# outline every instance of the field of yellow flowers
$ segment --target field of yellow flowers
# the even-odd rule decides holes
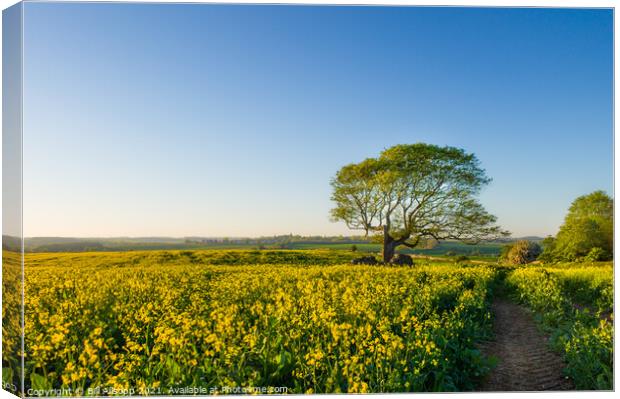
[[[490,308],[494,290],[500,285],[537,314],[542,326],[554,335],[554,348],[563,354],[577,388],[606,389],[612,384],[613,330],[613,270],[611,264],[507,267],[492,265],[418,260],[413,267],[351,265],[352,252],[317,250],[149,251],[93,253],[25,254],[25,391],[28,396],[159,394],[381,392],[477,390],[490,365],[475,347],[492,332]],[[21,366],[19,258],[3,252],[3,384],[20,389],[19,370]]]
[[[472,390],[487,368],[474,344],[488,329],[490,322],[487,300],[495,272],[486,266],[459,267],[454,265],[399,267],[303,264],[298,253],[262,255],[264,264],[237,264],[221,260],[256,256],[250,251],[219,253],[159,252],[26,254],[25,350],[26,390],[47,393],[101,395],[112,393],[161,394],[214,392],[230,387],[285,387],[287,392],[359,392]],[[320,261],[332,252],[309,251]],[[295,264],[286,264],[290,255],[296,259]],[[210,256],[216,264],[204,263]]]
[[[3,251],[2,262],[2,373],[2,380],[3,384],[2,388],[16,394],[21,391],[21,381],[20,377],[21,359],[21,322],[22,324],[21,313],[22,281],[21,276],[22,267],[21,260],[21,255],[13,252]]]
[[[526,267],[515,270],[506,278],[506,283],[518,300],[527,305],[537,314],[540,324],[552,337],[552,344],[558,352],[562,353],[567,364],[566,373],[573,381],[577,389],[603,389],[608,390],[613,388],[613,266],[610,262],[592,265],[562,264],[545,267]]]

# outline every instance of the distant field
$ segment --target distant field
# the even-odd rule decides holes
[[[436,255],[445,255],[449,253],[456,255],[464,255],[497,257],[500,253],[503,243],[485,243],[474,245],[469,245],[458,242],[446,241],[440,243],[435,247],[431,249],[415,249],[401,248],[397,251],[401,253],[427,255],[431,256]],[[354,244],[358,251],[379,253],[381,250],[381,244],[370,244],[366,243],[356,244],[304,243],[294,243],[290,245],[290,249],[321,249],[350,250]]]
[[[230,243],[224,242],[203,244],[199,243],[165,242],[103,241],[91,241],[87,240],[81,241],[42,243],[35,240],[26,242],[26,252],[84,252],[166,250],[221,250],[250,249],[254,250],[263,249],[291,249],[295,250],[322,249],[341,250],[350,251],[354,245],[357,251],[381,253],[381,245],[359,241],[341,243],[313,241],[309,242],[287,242],[275,244],[239,243]],[[397,252],[404,253],[434,256],[441,255],[464,255],[478,257],[497,257],[500,253],[503,243],[494,242],[469,245],[454,241],[445,241],[430,249],[410,249],[403,247]]]

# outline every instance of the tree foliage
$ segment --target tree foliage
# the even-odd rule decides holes
[[[336,204],[331,213],[333,220],[344,221],[349,228],[363,230],[366,235],[379,235],[383,238],[384,261],[389,261],[394,253],[395,248],[401,245],[413,248],[432,240],[453,239],[473,243],[507,234],[494,224],[497,219],[485,210],[476,197],[482,187],[490,182],[475,156],[457,148],[418,143],[410,145],[397,145],[385,150],[376,158],[369,158],[359,163],[346,165],[339,171],[331,182],[333,189],[332,199]]]
[[[526,264],[534,261],[538,258],[542,251],[541,246],[537,243],[531,241],[525,240],[519,240],[513,244],[508,247],[509,248],[505,255],[505,259],[508,263],[513,264]]]
[[[572,261],[580,259],[603,260],[611,258],[613,254],[613,200],[604,191],[596,191],[590,194],[579,197],[573,202],[555,239],[546,241],[545,250],[543,256],[545,260],[559,260]]]

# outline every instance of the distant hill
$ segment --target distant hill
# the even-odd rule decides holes
[[[236,248],[271,249],[307,249],[318,248],[349,249],[354,245],[363,251],[369,251],[376,252],[380,247],[361,236],[313,236],[281,235],[254,238],[244,237],[102,237],[77,238],[73,237],[29,237],[24,240],[25,252],[71,252],[104,251],[154,250],[195,249],[232,249]],[[429,248],[418,248],[411,250],[403,248],[401,252],[407,252],[434,255],[449,253],[473,255],[494,256],[501,251],[501,246],[507,243],[522,239],[539,242],[544,239],[536,236],[526,236],[528,237],[509,238],[472,245],[463,244],[457,241],[444,241]],[[19,250],[20,244],[20,239],[15,237],[3,236],[3,249]]]
[[[15,251],[19,251],[21,247],[21,238],[7,235],[3,235],[2,238],[2,246],[3,250]]]
[[[522,237],[512,238],[511,241],[526,240],[528,241],[539,242],[543,241],[544,239],[543,237],[535,236],[526,236]]]
[[[65,237],[28,237],[24,239],[25,252],[71,252],[94,251],[114,251],[160,249],[193,249],[216,248],[220,249],[229,248],[258,247],[287,248],[297,243],[318,244],[360,244],[368,242],[361,237],[327,236],[307,236],[282,235],[255,238],[223,237],[109,237],[102,238],[94,237],[85,238]],[[19,248],[19,238],[15,242],[10,242]]]

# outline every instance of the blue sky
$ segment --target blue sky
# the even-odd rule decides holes
[[[342,165],[369,157],[394,144],[422,142],[461,147],[476,154],[493,182],[481,192],[481,201],[514,236],[555,234],[572,199],[597,189],[613,193],[612,68],[612,10],[444,8],[90,4],[27,3],[25,8],[24,101],[24,234],[66,236],[251,236],[281,234],[353,234],[341,223],[329,222],[330,179]]]

